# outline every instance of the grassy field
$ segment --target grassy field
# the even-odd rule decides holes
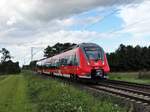
[[[108,98],[102,100],[98,98],[94,98],[93,96],[88,93],[79,90],[70,85],[48,78],[42,78],[39,76],[34,75],[30,72],[24,72],[18,75],[14,75],[0,76],[0,112],[125,112],[125,108],[122,108],[112,103],[110,99],[106,99]]]
[[[132,82],[141,83],[146,84],[150,84],[150,78],[148,77],[144,77],[144,76],[141,78],[139,78],[139,73],[137,72],[130,72],[124,73],[118,72],[120,73],[109,73],[109,78],[115,80],[120,80]],[[148,75],[150,75],[149,73]]]

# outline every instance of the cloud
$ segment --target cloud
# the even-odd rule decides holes
[[[149,28],[150,30],[150,15],[148,14],[150,10],[150,1],[146,1],[148,0],[145,1],[140,4],[132,5],[128,5],[120,8],[119,17],[121,17],[123,19],[124,23],[123,28],[124,26],[123,32],[127,32],[132,34],[135,37],[142,37],[140,38],[150,35]]]
[[[71,0],[67,1],[63,0],[10,0],[6,0],[4,1],[0,1],[0,12],[1,16],[5,17],[3,21],[5,20],[8,21],[13,17],[17,18],[15,19],[17,20],[34,21],[35,23],[35,19],[37,22],[42,21],[46,21],[52,20],[58,18],[60,19],[68,17],[68,16],[83,12],[84,12],[97,7],[103,7],[115,5],[129,4],[130,3],[141,1],[141,0],[102,0],[86,0],[86,3],[85,1],[77,0]]]

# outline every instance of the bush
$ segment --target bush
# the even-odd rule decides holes
[[[20,73],[20,71],[21,71],[19,66],[19,62],[17,62],[15,63],[10,60],[9,61],[1,63],[0,66],[0,74],[9,74]]]

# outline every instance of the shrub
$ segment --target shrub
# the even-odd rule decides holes
[[[0,66],[0,74],[9,74],[20,73],[20,71],[19,62],[17,62],[15,63],[10,60],[9,61],[1,63]]]

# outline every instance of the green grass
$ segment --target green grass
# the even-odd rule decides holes
[[[125,108],[122,108],[112,103],[111,99],[102,99],[93,97],[91,94],[85,92],[65,83],[61,82],[48,78],[42,78],[35,74],[34,75],[30,72],[24,72],[19,75],[8,75],[2,80],[0,80],[0,112],[125,112]],[[0,78],[1,79],[1,75]]]
[[[121,73],[111,73],[109,74],[109,78],[115,80],[119,80],[132,82],[144,84],[150,84],[150,78],[139,78],[139,73],[137,72],[131,72],[127,73],[129,72],[123,73],[119,72]]]
[[[6,75],[2,75],[1,77],[0,75],[0,81],[4,80],[7,76]]]
[[[0,100],[0,112],[27,112],[27,110],[30,106],[28,101],[27,94],[26,82],[23,75],[8,75],[4,80],[0,81],[0,97],[1,95]]]

